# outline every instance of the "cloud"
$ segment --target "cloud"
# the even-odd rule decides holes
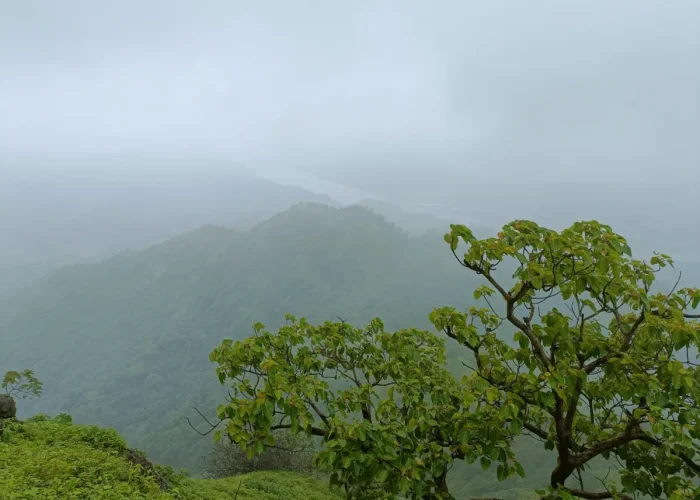
[[[510,177],[542,179],[635,178],[650,182],[658,177],[696,181],[700,156],[697,138],[700,128],[700,4],[694,1],[538,2],[394,1],[316,2],[150,1],[124,0],[117,2],[28,0],[5,3],[0,20],[0,43],[5,49],[0,56],[0,155],[120,154],[126,151],[160,154],[207,154],[243,161],[253,168],[288,165],[361,187],[379,190],[382,184],[400,182],[397,197],[436,196],[460,182]]]

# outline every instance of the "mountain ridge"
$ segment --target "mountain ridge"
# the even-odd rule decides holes
[[[297,186],[283,185],[242,171],[207,174],[206,164],[200,172],[185,174],[181,172],[172,178],[168,176],[139,178],[129,181],[76,171],[59,175],[50,171],[34,175],[26,172],[9,170],[0,189],[0,232],[8,236],[0,245],[0,296],[5,296],[8,290],[27,283],[62,265],[83,262],[98,261],[128,250],[140,250],[164,241],[175,235],[210,224],[247,229],[300,201],[314,201],[333,206],[341,205],[328,195],[316,193]]]
[[[282,323],[286,312],[318,321],[340,317],[359,324],[380,315],[390,327],[427,326],[428,308],[452,302],[458,306],[470,287],[455,269],[452,257],[442,240],[414,238],[363,207],[336,208],[311,204],[301,204],[272,217],[247,232],[208,226],[132,254],[116,256],[104,261],[65,268],[43,280],[12,303],[12,310],[0,315],[0,327],[9,350],[0,351],[0,364],[37,367],[37,376],[45,380],[45,397],[26,404],[26,412],[58,413],[72,406],[76,421],[115,426],[139,448],[145,448],[157,461],[196,468],[196,459],[211,443],[197,440],[184,421],[188,406],[199,405],[206,411],[214,408],[222,396],[207,354],[225,337],[242,338],[250,334],[252,324],[260,320],[272,326]]]

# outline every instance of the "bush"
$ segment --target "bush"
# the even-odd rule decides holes
[[[249,460],[246,452],[229,440],[224,438],[215,444],[202,468],[205,475],[211,478],[222,478],[259,471],[286,471],[309,474],[313,471],[313,455],[316,450],[313,441],[305,436],[299,435],[293,435],[287,431],[276,431],[275,436],[275,446],[267,448],[264,453]]]

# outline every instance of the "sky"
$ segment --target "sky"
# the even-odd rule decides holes
[[[697,0],[536,1],[362,1],[104,0],[0,0],[0,157],[7,166],[18,158],[136,155],[207,157],[231,160],[259,172],[300,171],[393,199],[421,203],[456,203],[476,186],[481,196],[506,184],[510,187],[550,181],[621,182],[651,186],[664,182],[695,193],[700,185],[700,4]],[[94,169],[109,169],[109,162],[94,161]]]

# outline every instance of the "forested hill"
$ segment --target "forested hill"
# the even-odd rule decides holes
[[[0,352],[0,366],[32,367],[45,383],[44,397],[34,402],[23,402],[19,410],[24,413],[69,411],[78,422],[115,426],[134,446],[145,449],[156,461],[197,469],[197,461],[211,446],[210,437],[200,438],[188,426],[184,417],[193,415],[190,404],[211,412],[220,401],[220,388],[207,355],[224,337],[241,338],[250,335],[253,322],[262,321],[272,326],[283,321],[284,313],[303,315],[314,321],[339,317],[358,324],[380,315],[389,327],[428,326],[427,316],[432,307],[443,305],[465,306],[471,299],[470,276],[460,270],[441,237],[412,238],[374,213],[359,207],[338,209],[316,204],[299,204],[243,233],[210,225],[137,253],[124,254],[100,263],[70,266],[50,275],[20,297],[15,297],[0,318],[4,347]]]
[[[224,397],[208,355],[225,337],[240,339],[252,334],[251,325],[259,320],[272,328],[282,322],[286,313],[307,317],[314,322],[341,318],[360,325],[379,315],[389,328],[429,327],[427,316],[433,307],[450,305],[463,308],[473,304],[472,291],[480,283],[458,265],[438,232],[415,238],[371,211],[357,206],[339,209],[317,204],[299,204],[244,232],[208,225],[143,251],[123,254],[102,262],[61,268],[11,300],[0,301],[0,332],[3,342],[0,365],[8,369],[32,368],[44,383],[44,394],[40,399],[20,402],[20,414],[71,412],[76,422],[116,427],[134,447],[144,449],[156,461],[198,472],[201,457],[211,450],[211,435],[201,438],[187,425],[186,417],[207,430],[190,406],[196,406],[210,416]],[[510,499],[543,483],[551,457],[530,441],[517,445],[525,457],[526,480],[496,483],[494,471],[469,471],[455,477],[455,489]],[[681,287],[700,282],[700,266],[679,262],[683,275]],[[460,368],[465,349],[450,348],[451,368]],[[659,284],[670,290],[677,275],[666,271]]]

